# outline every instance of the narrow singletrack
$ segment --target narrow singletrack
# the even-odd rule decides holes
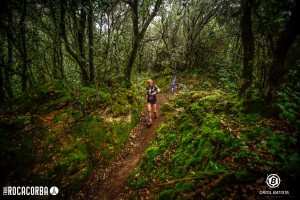
[[[134,169],[138,164],[150,142],[155,138],[155,132],[159,127],[163,121],[163,117],[161,115],[160,117],[162,104],[166,101],[170,93],[163,93],[158,95],[157,104],[157,110],[159,117],[158,119],[155,119],[153,125],[147,128],[146,126],[147,112],[145,106],[145,110],[140,118],[138,123],[135,127],[130,133],[130,137],[126,143],[124,150],[113,160],[109,166],[100,166],[97,171],[93,174],[92,178],[86,183],[76,195],[69,199],[75,200],[84,199],[106,200],[117,199],[123,193],[124,187],[127,183],[128,177],[132,174]]]

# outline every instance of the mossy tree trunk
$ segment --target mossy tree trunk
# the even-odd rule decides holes
[[[251,95],[251,87],[253,79],[253,74],[254,52],[255,47],[254,42],[254,38],[252,28],[252,10],[253,0],[242,0],[241,4],[242,6],[241,30],[242,31],[241,40],[242,38],[243,51],[244,55],[243,56],[243,63],[242,74],[239,92],[239,96],[244,98],[246,101],[250,99]]]

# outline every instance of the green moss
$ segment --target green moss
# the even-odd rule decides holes
[[[171,105],[170,105],[166,103],[164,105],[163,103],[161,110],[163,113],[168,112],[170,112],[172,109]]]
[[[34,87],[27,91],[20,94],[17,98],[13,99],[9,104],[14,105],[7,111],[14,113],[35,112],[40,111],[45,112],[49,112],[49,109],[56,109],[61,107],[66,106],[72,101],[72,95],[69,88],[64,84],[60,81],[51,81],[51,82]]]
[[[186,106],[190,103],[184,99],[176,99],[175,104],[175,108],[187,107]]]
[[[213,132],[213,129],[210,127],[206,125],[205,125],[201,126],[201,127],[200,131],[204,134],[209,134]]]
[[[69,124],[73,124],[76,120],[69,112],[65,112],[58,114],[53,120],[53,122],[58,123],[63,123],[67,125]]]
[[[148,181],[149,180],[145,178],[142,178],[138,179],[137,183],[137,187],[142,187],[146,186],[146,185]]]
[[[149,147],[146,151],[148,157],[150,161],[153,161],[158,154],[159,152],[159,147],[153,146],[154,147]]]
[[[111,98],[111,97],[110,93],[104,92],[101,93],[101,94],[103,102],[109,102]]]
[[[148,149],[147,153],[139,167],[138,176],[143,178],[136,178],[132,176],[132,187],[136,186],[137,181],[143,182],[143,185],[151,185],[153,179],[158,180],[162,183],[172,180],[177,180],[187,178],[193,176],[201,177],[200,173],[205,173],[202,179],[196,182],[183,181],[182,183],[161,187],[160,190],[151,190],[152,195],[160,199],[178,199],[193,190],[201,186],[207,180],[216,181],[216,174],[223,175],[252,159],[253,163],[263,162],[262,155],[254,151],[250,151],[251,146],[247,144],[252,140],[256,140],[264,134],[269,134],[268,141],[258,147],[270,150],[271,155],[278,156],[281,161],[284,156],[277,150],[284,151],[280,146],[279,141],[287,141],[286,139],[278,136],[263,125],[258,125],[261,119],[260,115],[256,113],[246,113],[243,107],[242,100],[238,100],[235,95],[225,93],[217,90],[203,92],[202,91],[180,92],[169,99],[165,106],[164,111],[167,118],[156,133],[157,136]],[[221,181],[216,187],[207,192],[207,198],[215,198],[226,197],[227,194],[225,184]],[[274,162],[262,164],[270,169],[274,166]],[[235,162],[222,162],[227,159],[233,160]],[[159,168],[164,173],[158,173]],[[245,168],[249,167],[244,165]]]
[[[173,199],[174,195],[174,192],[171,188],[170,190],[165,190],[160,193],[157,199],[160,200],[168,200]]]
[[[70,161],[72,162],[72,161],[74,162],[83,161],[87,160],[88,156],[86,150],[84,149],[85,150],[81,149],[79,149],[77,150],[76,148],[75,152],[69,154],[69,156],[68,156]]]
[[[246,114],[245,117],[246,120],[250,122],[256,122],[261,118],[259,114],[257,113],[249,113],[251,114]]]
[[[249,152],[248,148],[242,146],[239,152],[236,152],[234,155],[235,158],[247,158],[249,156]]]
[[[16,119],[13,123],[13,127],[14,126],[19,129],[21,129],[30,124],[31,122],[31,118],[33,117],[26,115],[22,116],[21,116]]]
[[[144,105],[144,93],[138,93],[138,88],[132,89],[113,88],[105,86],[99,88],[85,87],[71,88],[59,81],[54,81],[46,84],[42,84],[25,92],[10,102],[11,107],[8,108],[8,112],[14,115],[18,114],[15,120],[11,120],[8,128],[0,129],[2,138],[6,145],[1,145],[1,151],[5,152],[8,151],[15,153],[17,162],[8,164],[15,172],[14,179],[37,185],[55,184],[64,190],[64,195],[68,196],[80,188],[100,162],[107,164],[123,149],[132,128],[137,124],[140,112]],[[18,137],[14,134],[9,134],[6,129],[17,133]],[[18,169],[20,165],[23,169]]]

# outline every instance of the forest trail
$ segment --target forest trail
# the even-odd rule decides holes
[[[81,189],[76,195],[69,199],[75,200],[82,199],[108,200],[113,199],[120,199],[120,195],[121,196],[128,179],[139,162],[143,155],[150,142],[155,138],[155,132],[159,127],[163,121],[163,117],[161,115],[161,108],[163,103],[170,97],[171,93],[170,92],[166,93],[160,94],[159,93],[157,101],[157,110],[159,117],[158,119],[154,119],[152,127],[146,128],[146,123],[147,113],[146,106],[138,122],[138,123],[132,131],[123,151],[111,162],[109,166],[100,166],[90,179]]]

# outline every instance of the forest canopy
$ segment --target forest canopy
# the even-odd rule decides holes
[[[0,22],[1,26],[0,97],[1,101],[7,100],[32,87],[53,80],[60,80],[69,85],[97,87],[105,85],[111,86],[120,84],[129,87],[134,76],[143,72],[151,70],[161,72],[174,65],[181,71],[192,71],[200,76],[202,81],[208,78],[212,78],[219,81],[224,88],[237,91],[239,95],[247,100],[254,96],[259,97],[267,102],[272,102],[279,97],[278,92],[294,99],[299,99],[299,95],[292,92],[299,90],[299,31],[300,27],[296,25],[300,12],[299,0],[282,1],[276,0],[233,0],[229,1],[219,0],[175,0],[91,0],[87,1],[79,0],[3,0],[1,4],[1,15]]]

